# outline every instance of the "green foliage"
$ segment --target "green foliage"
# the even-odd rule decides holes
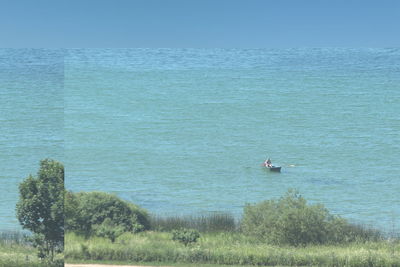
[[[46,241],[43,235],[39,234],[36,234],[29,238],[34,247],[38,249],[38,256],[40,259],[44,259],[50,252],[50,247],[46,245]]]
[[[66,216],[65,227],[66,229],[78,232],[87,236],[91,234],[99,234],[103,235],[107,232],[110,238],[113,234],[108,230],[111,226],[119,228],[114,234],[117,234],[122,228],[122,231],[137,232],[144,230],[149,229],[150,225],[147,212],[133,204],[122,200],[116,196],[111,194],[100,192],[83,192],[77,193],[67,192],[65,199],[65,208]]]
[[[35,236],[33,240],[39,249],[40,256],[50,256],[51,261],[56,251],[61,251],[63,247],[64,235],[64,168],[62,164],[54,160],[46,159],[40,162],[40,168],[38,172],[37,178],[30,176],[19,185],[20,197],[16,207],[17,215],[19,221],[23,228],[27,229],[33,232]]]
[[[73,193],[70,191],[66,191],[64,201],[65,225],[65,230],[76,230],[81,228],[82,227],[80,224],[82,220],[81,215],[80,216],[81,211],[79,209],[79,204],[77,195]]]
[[[247,205],[245,208],[241,228],[245,234],[259,238],[272,244],[280,245],[285,244],[297,246],[297,245],[318,244],[335,243],[368,240],[379,237],[375,231],[364,230],[360,227],[349,224],[345,219],[329,214],[328,210],[321,205],[308,205],[305,199],[299,195],[298,191],[290,190],[285,195],[277,201],[273,200],[268,200],[255,205]]]
[[[103,222],[102,224],[93,226],[94,233],[98,236],[107,238],[111,240],[113,242],[115,242],[115,239],[119,236],[124,232],[124,228],[120,225],[116,225],[112,222],[110,218],[106,218]]]
[[[211,232],[234,231],[237,229],[235,219],[232,214],[224,213],[213,213],[213,214],[197,216],[172,216],[168,217],[152,216],[150,220],[151,224],[151,229],[161,231],[168,231],[177,230],[182,228],[186,228],[195,229],[201,232]]]
[[[188,229],[182,228],[184,229],[176,230],[172,231],[172,240],[181,242],[182,243],[186,246],[189,244],[195,243],[200,237],[200,235],[198,231],[194,229]]]

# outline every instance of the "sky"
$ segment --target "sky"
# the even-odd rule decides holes
[[[300,47],[400,47],[400,1],[396,0],[216,0],[62,0],[0,0],[0,47],[66,48],[109,47],[161,47],[184,48],[188,47],[203,48],[217,47],[226,48],[277,48]]]

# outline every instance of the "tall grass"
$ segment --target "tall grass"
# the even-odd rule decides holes
[[[212,213],[214,214],[181,216],[170,216],[166,217],[153,215],[150,218],[150,226],[153,231],[169,232],[183,228],[195,229],[203,233],[226,232],[241,232],[241,227],[240,222],[236,221],[233,215],[226,213]],[[332,231],[332,235],[333,235],[327,243],[365,242],[383,240],[385,237],[384,233],[376,229],[359,224],[350,223],[346,222],[342,222],[341,225]]]
[[[234,216],[228,213],[215,213],[211,214],[194,216],[168,216],[170,217],[154,216],[154,215],[150,217],[150,221],[151,229],[157,231],[170,231],[185,228],[195,229],[201,232],[231,232],[237,230],[238,227],[235,220]]]
[[[369,242],[374,242],[382,240],[387,239],[388,235],[385,233],[381,231],[370,226],[359,224],[351,223],[347,223],[341,230],[345,233],[341,233],[346,237],[344,241]]]
[[[37,256],[37,250],[31,246],[30,242],[28,241],[29,233],[18,231],[2,231],[0,234],[0,267],[59,267],[64,266],[63,261],[62,255],[58,255],[57,261],[53,262],[48,262],[40,260]]]
[[[29,244],[29,242],[27,238],[31,235],[27,233],[19,231],[1,231],[0,234],[0,244],[7,245],[15,244],[18,245],[25,245],[25,246]]]
[[[16,259],[4,260],[0,259],[0,267],[62,267],[65,265],[61,262],[49,263],[44,262],[27,260],[22,258],[23,259]]]
[[[63,261],[49,262],[36,261],[36,262],[28,260],[20,259],[15,259],[9,260],[3,261],[5,260],[0,259],[0,267],[64,267],[64,263]]]
[[[17,244],[13,240],[9,239],[5,239],[3,235],[1,240],[0,247],[0,267],[4,267],[31,266],[39,266],[39,260],[36,255],[36,250],[32,247]]]
[[[233,232],[225,233],[203,233],[198,243],[187,247],[171,240],[171,234],[164,232],[145,232],[138,234],[125,234],[118,238],[115,244],[104,238],[94,238],[86,239],[71,233],[66,235],[65,259],[82,260],[89,260],[124,261],[128,263],[141,262],[167,262],[225,264],[269,266],[281,265],[288,266],[348,266],[352,267],[375,266],[400,266],[400,242],[393,243],[385,241],[357,243],[351,243],[344,245],[324,245],[299,247],[283,246],[274,246],[258,242],[242,234]]]

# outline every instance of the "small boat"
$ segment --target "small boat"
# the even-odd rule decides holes
[[[270,171],[279,172],[281,171],[281,166],[269,166],[271,167],[267,167]]]
[[[267,168],[271,171],[276,172],[280,172],[281,170],[281,166],[276,166],[272,165],[270,158],[269,158],[261,165]]]

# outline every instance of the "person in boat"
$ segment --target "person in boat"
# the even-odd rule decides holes
[[[264,163],[265,166],[269,168],[272,167],[272,163],[269,157]]]

